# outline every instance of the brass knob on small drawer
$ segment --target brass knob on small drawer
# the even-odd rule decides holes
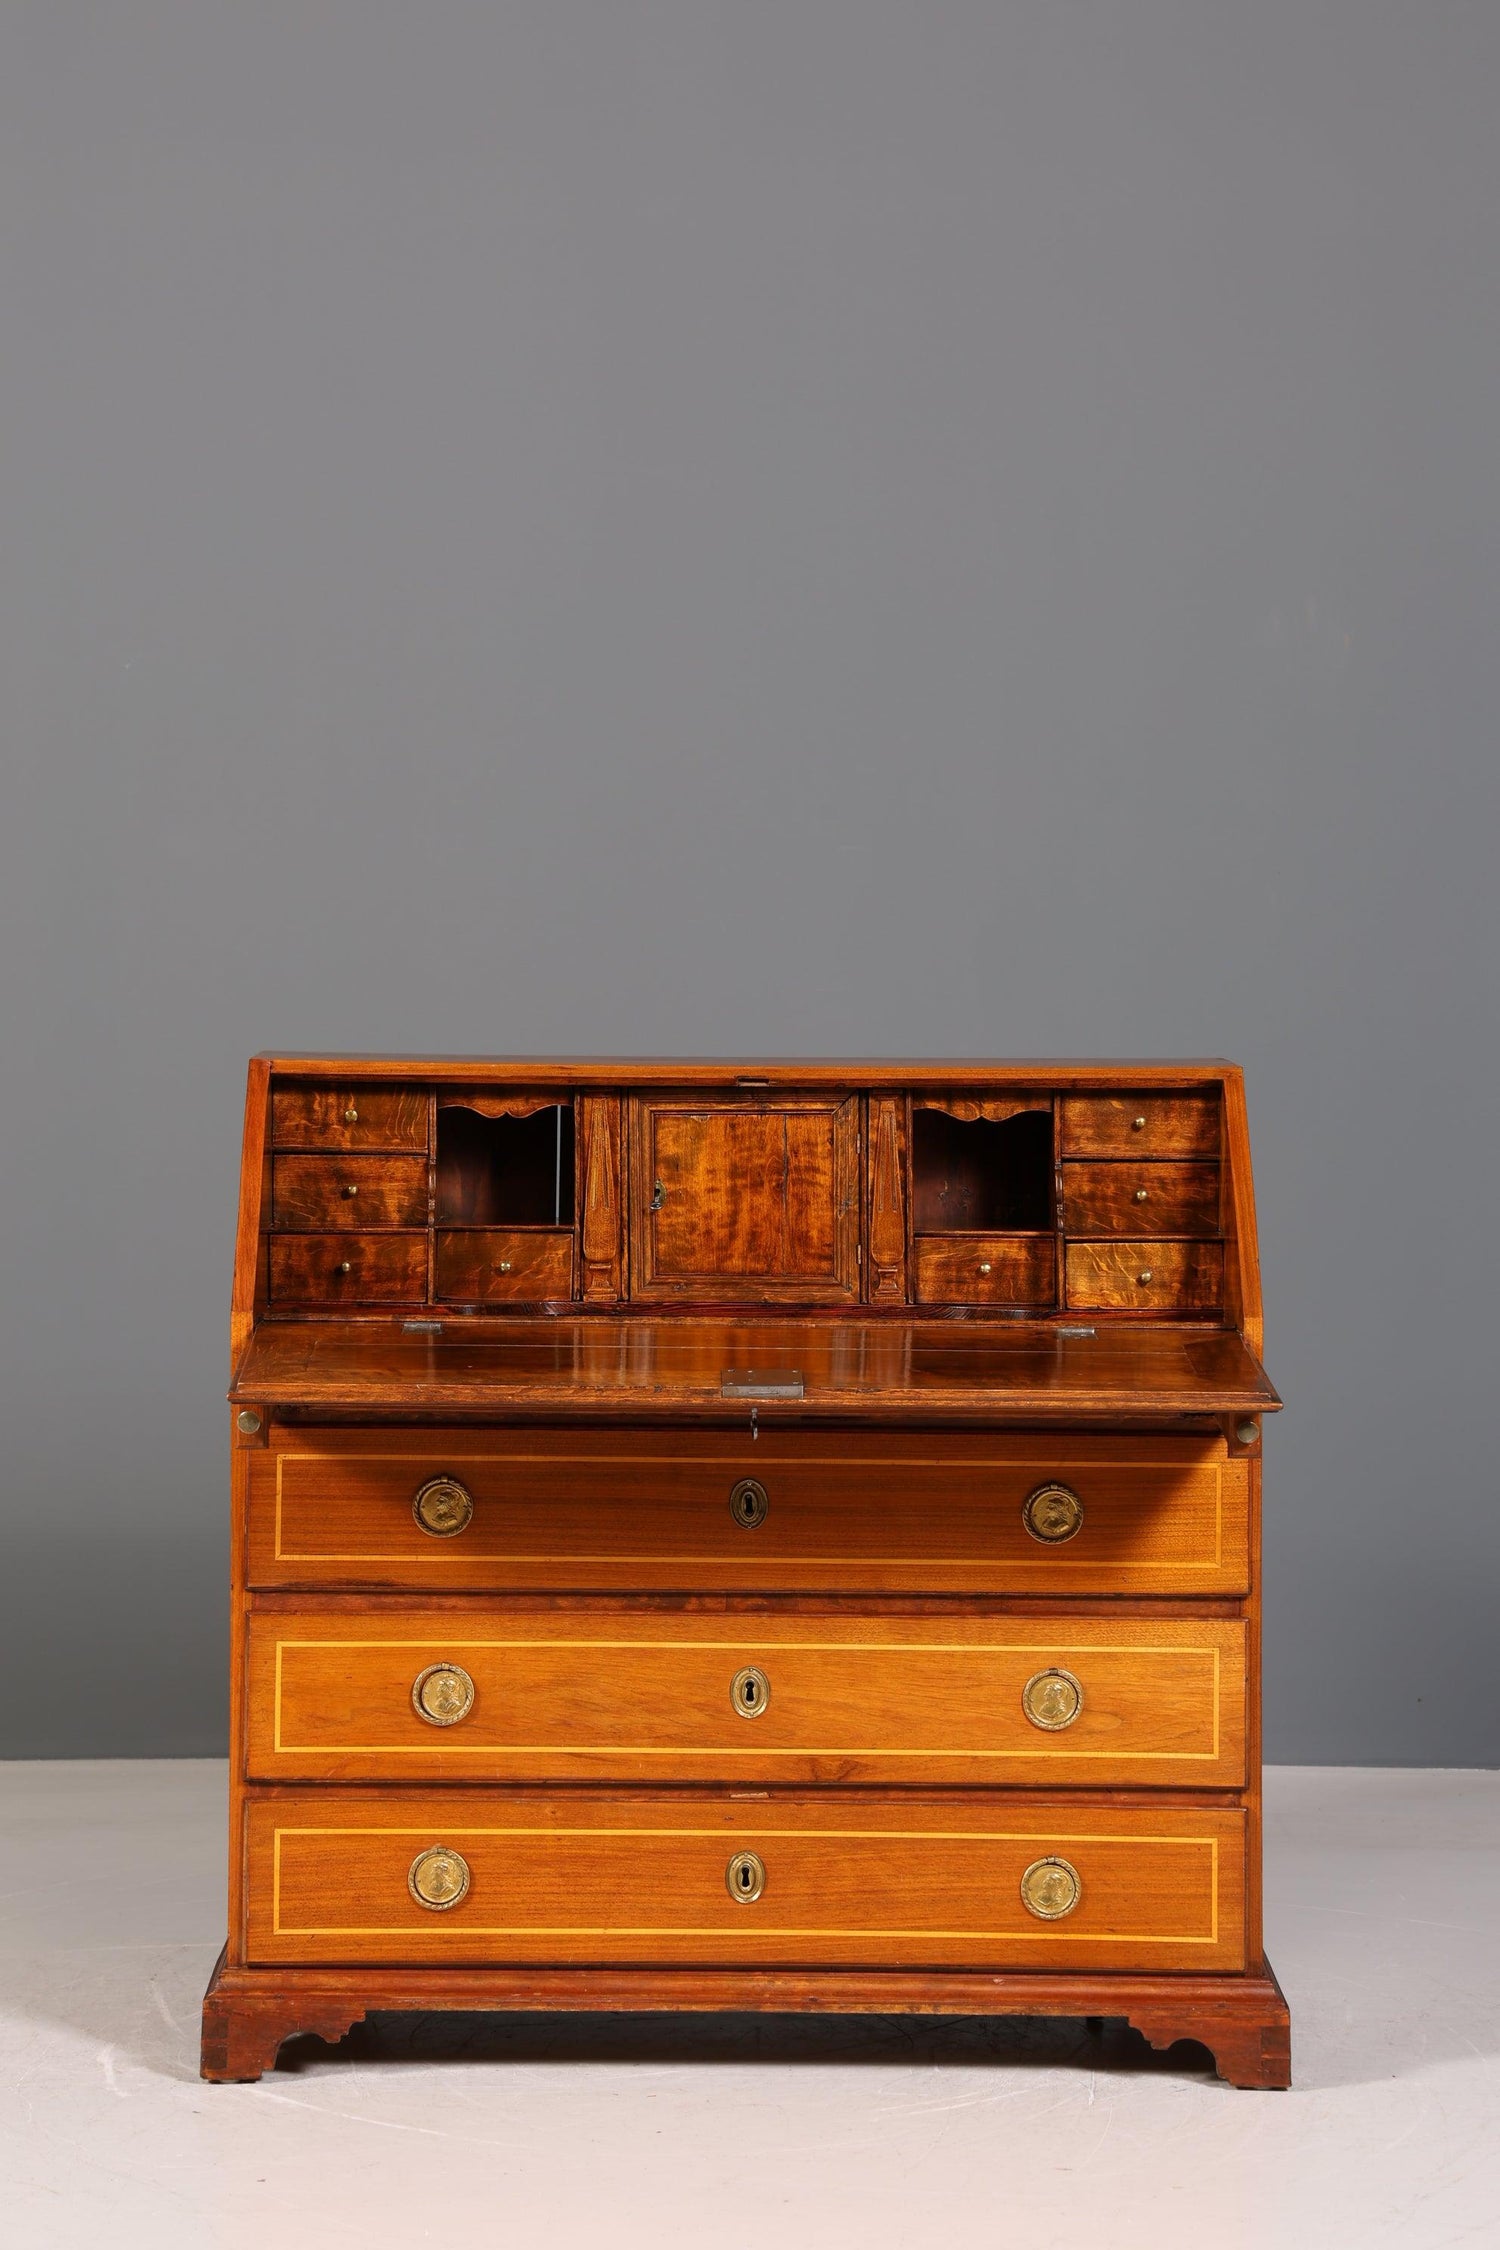
[[[474,1680],[460,1664],[443,1660],[426,1667],[417,1677],[412,1686],[411,1701],[416,1714],[427,1723],[439,1727],[451,1726],[464,1719],[473,1707],[475,1696]]]
[[[347,1183],[342,1185],[340,1192],[344,1198],[351,1199],[357,1196],[358,1190],[357,1183]]]
[[[358,1113],[357,1108],[351,1100],[343,1113],[343,1119],[345,1123],[352,1124],[358,1122]]]
[[[507,1259],[499,1261],[498,1266],[498,1271],[502,1273],[509,1273],[512,1269],[512,1261]]]
[[[725,1881],[730,1896],[740,1903],[750,1903],[759,1898],[765,1886],[766,1870],[763,1860],[753,1851],[743,1851],[732,1856],[726,1869]]]
[[[757,1528],[766,1520],[769,1506],[768,1495],[763,1485],[756,1479],[744,1478],[734,1484],[729,1497],[729,1507],[734,1520],[743,1528]]]
[[[992,1270],[992,1262],[988,1260],[984,1260],[979,1263],[978,1270],[980,1274],[988,1275]]]
[[[1081,1880],[1075,1867],[1062,1856],[1048,1856],[1029,1865],[1021,1877],[1020,1892],[1022,1902],[1029,1912],[1041,1919],[1061,1919],[1073,1911],[1081,1899]]]
[[[1145,1129],[1147,1121],[1145,1115],[1137,1115],[1132,1120],[1132,1130],[1137,1131],[1141,1131]]]
[[[425,1482],[414,1495],[412,1506],[414,1518],[420,1529],[434,1537],[444,1538],[456,1536],[466,1528],[473,1516],[474,1504],[472,1496],[463,1484],[451,1476],[440,1475]]]
[[[336,1268],[337,1272],[342,1275],[349,1275],[352,1271],[352,1262],[346,1259],[339,1262]]]
[[[408,1875],[408,1889],[417,1904],[432,1911],[445,1911],[457,1906],[468,1893],[471,1878],[469,1865],[461,1853],[449,1847],[433,1846],[419,1854],[412,1863]]]
[[[1134,1201],[1139,1204],[1143,1204],[1148,1201],[1149,1195],[1148,1188],[1140,1187],[1134,1191]]]
[[[1033,1675],[1023,1688],[1021,1701],[1025,1715],[1032,1724],[1045,1731],[1061,1731],[1077,1721],[1083,1706],[1083,1690],[1077,1678],[1063,1667],[1050,1667]]]
[[[1138,1283],[1142,1286],[1147,1286],[1151,1284],[1154,1278],[1154,1271],[1150,1268],[1144,1268],[1138,1274]]]
[[[1073,1538],[1083,1526],[1084,1506],[1078,1494],[1065,1484],[1050,1482],[1037,1487],[1026,1499],[1022,1509],[1024,1529],[1041,1543],[1058,1544]]]
[[[734,1710],[741,1716],[748,1719],[759,1718],[767,1708],[770,1696],[770,1685],[767,1675],[757,1667],[746,1667],[736,1674],[731,1684],[731,1700]]]

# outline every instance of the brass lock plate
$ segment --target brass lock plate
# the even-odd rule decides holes
[[[730,1896],[738,1902],[748,1904],[759,1898],[765,1886],[766,1870],[763,1860],[754,1851],[742,1851],[732,1856],[726,1869],[725,1882]]]
[[[721,1371],[721,1395],[725,1397],[759,1399],[802,1399],[806,1393],[803,1372],[794,1368],[726,1368]]]
[[[734,1709],[742,1718],[753,1719],[763,1715],[770,1700],[770,1683],[764,1671],[754,1666],[741,1669],[734,1677],[731,1686],[731,1701]]]
[[[730,1512],[737,1524],[746,1529],[757,1528],[765,1521],[769,1506],[768,1496],[764,1486],[755,1478],[743,1478],[733,1486],[729,1499]]]

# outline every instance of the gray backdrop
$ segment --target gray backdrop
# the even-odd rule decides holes
[[[1500,300],[1500,11],[1488,0],[1019,0],[258,0],[9,0],[0,15],[0,735],[3,752],[3,1594],[0,1747],[12,1754],[210,1752],[224,1743],[227,1310],[244,1058],[256,1046],[719,1053],[1229,1054],[1246,1064],[1262,1217],[1270,1366],[1290,1405],[1268,1442],[1268,1754],[1279,1760],[1494,1762],[1497,1748],[1493,1149]]]

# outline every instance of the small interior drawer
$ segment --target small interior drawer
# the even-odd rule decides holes
[[[423,1302],[427,1292],[427,1238],[425,1233],[306,1233],[272,1234],[269,1252],[271,1301],[276,1304],[299,1303],[314,1305]]]
[[[573,1234],[571,1228],[533,1229],[456,1228],[438,1230],[435,1242],[435,1297],[459,1303],[482,1303],[505,1300],[546,1301],[570,1299],[573,1289]]]
[[[1066,1250],[1066,1294],[1069,1309],[1181,1313],[1217,1311],[1222,1301],[1222,1244],[1218,1242],[1152,1240],[1111,1242],[1068,1242]]]
[[[357,1085],[334,1087],[319,1086],[273,1086],[271,1101],[273,1147],[297,1149],[339,1148],[427,1152],[428,1146],[428,1094],[408,1088],[375,1088]]]
[[[428,1168],[425,1156],[282,1154],[273,1159],[273,1225],[277,1228],[316,1230],[423,1227],[428,1209]]]
[[[1065,1156],[1136,1157],[1217,1157],[1220,1146],[1220,1098],[1217,1091],[1064,1096],[1061,1106],[1061,1152]]]
[[[1217,1236],[1220,1232],[1220,1173],[1218,1164],[1114,1161],[1066,1162],[1063,1167],[1064,1226],[1069,1236]]]
[[[996,1234],[955,1233],[917,1237],[915,1248],[918,1301],[926,1303],[943,1302],[1051,1306],[1056,1298],[1056,1244],[1052,1233]]]

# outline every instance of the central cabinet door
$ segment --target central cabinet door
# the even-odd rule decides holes
[[[855,1299],[859,1290],[858,1098],[799,1097],[727,1100],[670,1094],[640,1096],[631,1106],[632,1293],[636,1298],[822,1300]]]

